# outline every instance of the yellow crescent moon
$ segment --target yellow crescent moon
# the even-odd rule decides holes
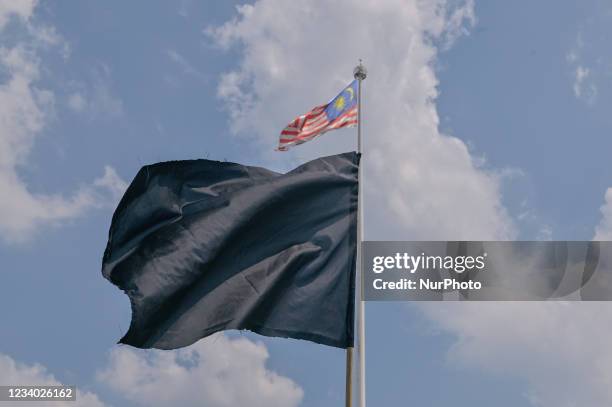
[[[350,86],[348,89],[347,87],[347,92],[350,93],[350,99],[351,101],[354,97],[354,91]]]

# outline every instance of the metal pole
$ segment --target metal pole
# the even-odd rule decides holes
[[[353,349],[354,348],[350,347],[346,349],[346,379],[345,383],[346,387],[345,394],[345,403],[346,407],[352,407],[352,385],[353,353]]]
[[[357,276],[360,288],[359,293],[358,331],[359,339],[358,345],[359,357],[359,407],[366,407],[365,390],[365,325],[365,303],[363,299],[362,274],[362,260],[361,245],[363,237],[363,185],[362,170],[363,156],[359,168],[358,179],[359,179],[358,202],[357,253]],[[354,70],[354,76],[358,81],[358,152],[362,154],[362,134],[361,130],[362,116],[362,82],[367,76],[367,71],[360,60],[359,64]]]

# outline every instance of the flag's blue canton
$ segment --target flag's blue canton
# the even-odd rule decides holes
[[[358,90],[358,82],[359,81],[355,80],[349,85],[326,106],[325,112],[329,121],[332,121],[346,112],[357,104]]]

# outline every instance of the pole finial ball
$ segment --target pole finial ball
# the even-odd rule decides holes
[[[360,58],[359,63],[359,65],[354,68],[354,78],[358,80],[364,80],[367,76],[367,70],[363,65]]]

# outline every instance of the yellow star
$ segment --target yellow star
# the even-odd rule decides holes
[[[343,96],[339,96],[341,97],[338,97],[334,104],[334,106],[336,109],[337,110],[342,110],[345,106],[345,99]]]

